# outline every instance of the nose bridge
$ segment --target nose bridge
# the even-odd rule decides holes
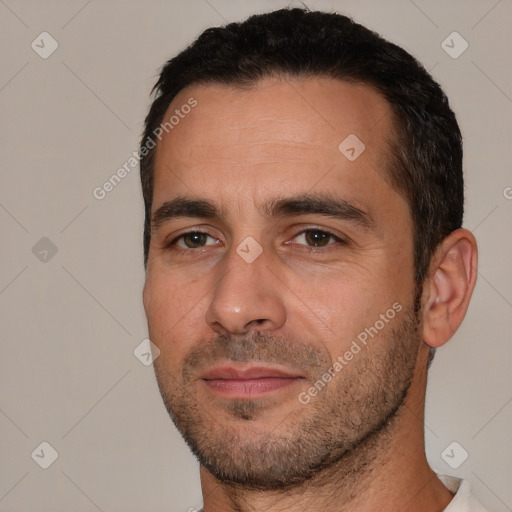
[[[234,245],[225,256],[222,274],[215,283],[212,297],[205,316],[205,320],[209,327],[219,332],[242,333],[256,326],[260,329],[274,329],[280,327],[285,321],[285,312],[281,291],[275,277],[268,267],[269,259],[257,241],[251,237],[246,237],[238,245]]]

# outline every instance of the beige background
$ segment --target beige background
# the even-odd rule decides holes
[[[153,84],[159,67],[209,26],[243,19],[249,14],[286,6],[288,1],[187,0],[182,2],[0,0],[0,37],[2,60],[0,80],[1,156],[0,220],[2,243],[0,273],[2,356],[0,363],[0,511],[153,511],[184,512],[201,504],[197,465],[172,425],[161,402],[151,366],[144,366],[132,352],[147,334],[141,299],[143,280],[142,236],[143,212],[137,167],[101,201],[92,194],[136,151]],[[512,416],[511,359],[512,275],[510,270],[512,201],[511,146],[512,89],[510,60],[512,5],[511,0],[451,1],[306,1],[310,8],[342,11],[417,55],[447,91],[465,137],[467,212],[464,225],[473,230],[480,244],[480,276],[464,326],[438,354],[430,375],[426,422],[427,456],[436,470],[470,479],[477,497],[492,511],[512,510],[510,429]],[[440,454],[454,440],[470,454],[458,469],[451,469]],[[452,59],[440,45],[455,30],[470,44],[460,58]],[[45,30],[58,42],[58,50],[43,60],[30,45]],[[58,452],[58,459],[46,470],[35,463],[51,456],[44,440]],[[55,255],[43,253],[45,245],[32,247],[45,236],[58,248]]]

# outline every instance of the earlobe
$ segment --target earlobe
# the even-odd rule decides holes
[[[472,233],[465,229],[458,229],[445,238],[432,259],[432,264],[430,276],[425,282],[424,291],[426,297],[423,308],[423,339],[426,344],[432,347],[439,347],[448,341],[458,329],[464,318],[476,283],[477,269],[477,243]]]

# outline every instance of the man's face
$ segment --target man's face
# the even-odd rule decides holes
[[[193,86],[181,92],[170,106],[165,120],[193,96],[198,103],[163,139],[157,148],[152,212],[160,212],[150,245],[144,300],[150,337],[162,352],[154,364],[160,391],[171,417],[205,468],[220,479],[258,488],[274,488],[304,481],[320,469],[340,460],[345,453],[390,421],[403,400],[412,377],[421,337],[412,308],[414,290],[412,222],[406,200],[389,185],[385,168],[392,129],[391,109],[383,98],[368,87],[326,78],[299,80],[266,79],[247,91],[218,85]],[[192,208],[188,200],[211,202],[210,208]],[[179,197],[183,200],[172,208],[161,207]]]

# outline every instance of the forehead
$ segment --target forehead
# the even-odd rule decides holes
[[[168,200],[170,189],[175,194],[199,195],[207,190],[214,191],[219,198],[225,189],[230,196],[252,190],[253,194],[263,194],[266,189],[290,190],[295,187],[299,193],[314,188],[319,191],[350,183],[349,193],[372,186],[387,187],[385,158],[387,154],[387,141],[391,138],[393,117],[389,104],[380,94],[368,86],[325,77],[294,79],[281,77],[265,79],[248,88],[244,88],[215,84],[194,85],[180,92],[172,102],[164,118],[164,122],[174,115],[172,128],[165,134],[156,149],[154,207],[158,205],[158,201]],[[182,107],[191,103],[192,99],[197,103],[192,109]]]

